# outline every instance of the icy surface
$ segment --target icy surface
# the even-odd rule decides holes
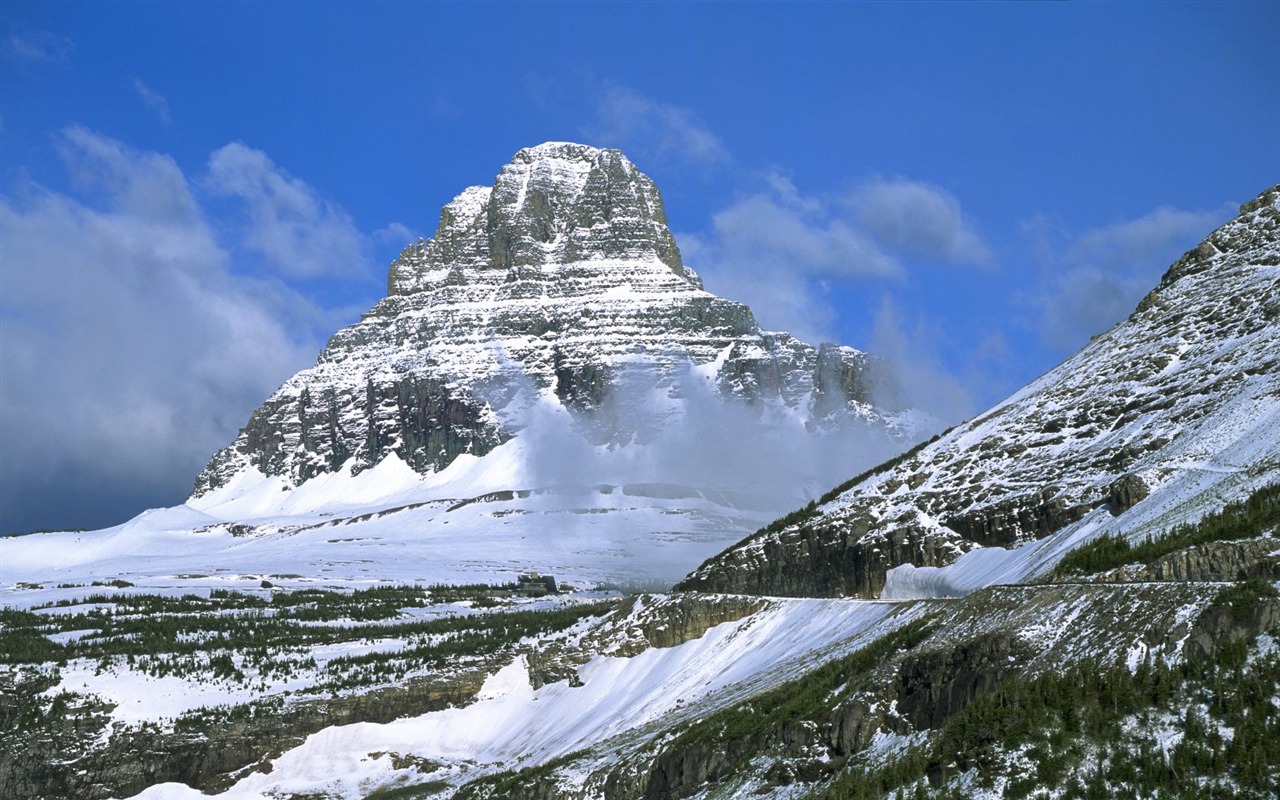
[[[252,588],[265,578],[282,587],[314,585],[357,587],[379,582],[451,583],[506,582],[531,569],[575,585],[672,583],[699,562],[822,488],[820,480],[789,487],[794,494],[779,493],[779,486],[691,486],[653,481],[608,483],[633,474],[638,448],[607,451],[597,462],[597,484],[536,485],[535,442],[517,437],[481,458],[462,456],[441,473],[419,477],[393,456],[354,477],[345,471],[320,475],[292,489],[280,478],[247,469],[226,485],[183,506],[149,511],[122,525],[101,531],[38,534],[0,540],[0,603],[24,607],[70,595],[71,591],[34,590],[23,585],[86,584],[120,578],[136,584],[136,591]]]

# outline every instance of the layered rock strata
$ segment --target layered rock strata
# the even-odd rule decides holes
[[[594,417],[595,438],[619,444],[644,435],[644,414],[661,416],[697,386],[711,385],[722,398],[785,408],[817,423],[851,416],[883,422],[872,396],[893,397],[880,364],[863,352],[829,344],[816,349],[786,334],[762,331],[746,306],[705,292],[697,275],[684,264],[667,222],[658,188],[620,152],[566,143],[549,143],[520,151],[488,187],[469,187],[443,208],[434,238],[408,246],[390,267],[387,296],[353,325],[333,335],[315,365],[291,377],[254,414],[234,442],[216,455],[197,479],[195,495],[205,494],[249,467],[296,482],[351,464],[359,472],[393,453],[421,474],[441,469],[463,452],[481,456],[520,430],[523,411],[540,395],[550,395],[581,418]]]

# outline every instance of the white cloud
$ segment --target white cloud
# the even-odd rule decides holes
[[[80,128],[65,132],[61,148],[75,177],[98,199],[91,201],[28,185],[19,196],[0,196],[0,278],[4,287],[0,305],[0,527],[10,529],[78,510],[82,519],[93,516],[82,504],[113,495],[135,502],[182,498],[203,461],[232,438],[251,412],[283,379],[309,361],[336,321],[277,281],[236,276],[183,172],[169,156],[135,150]]]
[[[404,246],[416,241],[420,236],[407,226],[399,222],[393,221],[372,234],[374,239],[381,243],[399,246]]]
[[[593,120],[582,129],[583,134],[599,145],[623,149],[639,158],[675,160],[704,165],[728,161],[728,152],[720,138],[699,122],[690,110],[650,99],[627,87],[611,82],[605,84]]]
[[[788,177],[776,172],[764,177],[770,191],[749,195],[714,215],[710,234],[680,236],[683,259],[702,274],[710,291],[748,304],[764,328],[788,331],[803,339],[816,342],[829,339],[835,312],[825,299],[824,281],[900,278],[903,268],[850,220],[835,215],[824,201],[801,194]]]
[[[762,177],[768,190],[746,196],[713,216],[711,231],[700,235],[682,235],[680,241],[685,260],[705,277],[708,289],[748,304],[766,328],[787,330],[809,341],[828,340],[835,312],[825,297],[831,286],[842,281],[879,282],[901,280],[918,261],[958,264],[991,264],[991,252],[962,213],[959,202],[950,194],[929,184],[903,179],[869,181],[850,194],[831,199],[801,193],[787,174],[775,169]]]
[[[73,47],[72,41],[64,36],[45,31],[12,31],[0,47],[0,51],[7,58],[20,63],[68,63]]]
[[[843,221],[803,206],[780,203],[765,194],[747,198],[716,214],[713,219],[714,232],[729,255],[742,263],[749,262],[769,268],[775,266],[812,275],[836,277],[891,277],[901,274],[901,268],[879,249],[872,239]]]
[[[99,136],[83,128],[73,127],[63,132],[58,141],[58,149],[70,173],[81,188],[106,198],[107,214],[110,219],[127,218],[134,222],[128,229],[143,234],[136,246],[148,248],[160,258],[171,258],[172,251],[209,250],[215,249],[211,233],[203,223],[200,210],[184,175],[172,159],[161,154],[135,151],[115,140]]]
[[[1226,205],[1216,210],[1190,212],[1162,206],[1139,218],[1094,229],[1062,241],[1050,241],[1043,219],[1028,223],[1038,241],[1034,245],[1054,274],[1045,289],[1031,300],[1038,310],[1039,332],[1045,343],[1061,352],[1070,352],[1084,345],[1091,336],[1103,332],[1127,316],[1173,261],[1235,213],[1235,205]]]
[[[845,419],[839,426],[821,432],[810,430],[798,416],[724,398],[706,376],[694,374],[691,368],[675,375],[675,391],[655,390],[652,373],[642,366],[621,364],[614,376],[614,386],[589,418],[573,416],[562,407],[535,400],[514,411],[526,449],[525,467],[530,486],[618,484],[662,482],[690,486],[728,486],[748,490],[741,501],[776,515],[792,510],[840,481],[884,460],[902,448],[882,428],[858,419]],[[601,437],[621,445],[599,448]],[[537,399],[536,390],[524,396]],[[674,402],[681,412],[672,414]]]
[[[216,193],[241,199],[247,206],[248,218],[242,234],[245,245],[261,254],[274,269],[283,275],[298,278],[339,277],[365,278],[370,269],[365,240],[345,211],[321,197],[312,187],[275,165],[265,153],[237,142],[226,145],[213,153],[209,162],[206,185]]]
[[[992,257],[990,250],[963,215],[958,200],[945,190],[926,183],[899,178],[892,180],[876,179],[860,187],[847,201],[859,219],[864,230],[885,246],[907,255],[954,265],[986,265],[991,263]]]
[[[1236,213],[1236,204],[1228,204],[1216,210],[1206,211],[1184,211],[1162,206],[1139,218],[1087,231],[1076,239],[1068,256],[1074,261],[1096,265],[1110,270],[1131,269],[1136,265],[1172,254],[1164,263],[1158,265],[1162,272],[1182,252],[1205,237],[1215,228]]]
[[[141,99],[146,107],[155,113],[164,125],[169,125],[171,120],[168,102],[162,95],[152,89],[139,79],[135,77],[131,82],[131,86]]]

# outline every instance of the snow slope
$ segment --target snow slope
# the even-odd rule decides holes
[[[662,727],[693,719],[763,686],[794,674],[809,662],[841,655],[911,619],[915,613],[891,604],[854,601],[794,600],[776,602],[745,619],[715,626],[702,637],[671,648],[652,648],[630,658],[599,655],[578,670],[582,687],[563,681],[533,690],[522,658],[491,675],[474,704],[383,724],[366,723],[328,728],[308,738],[304,744],[273,760],[270,773],[249,775],[218,798],[267,798],[276,793],[324,792],[340,798],[361,798],[376,788],[409,778],[423,780],[414,768],[395,769],[391,755],[420,757],[440,766],[428,778],[455,784],[501,770],[533,765],[661,723]],[[152,787],[137,797],[149,800],[184,800],[207,796],[178,783]]]

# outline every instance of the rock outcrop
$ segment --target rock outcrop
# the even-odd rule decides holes
[[[1017,674],[1029,659],[1026,646],[1014,634],[1002,633],[963,642],[948,650],[922,653],[905,659],[899,669],[895,685],[896,713],[915,730],[936,729],[951,716],[966,707],[978,697],[993,689],[1010,676]]]
[[[487,670],[474,667],[447,678],[411,681],[402,686],[383,688],[357,695],[291,703],[283,709],[265,708],[254,714],[213,716],[203,729],[187,726],[165,731],[156,727],[125,727],[111,722],[107,709],[90,705],[75,710],[52,736],[28,737],[0,754],[0,798],[75,798],[86,800],[131,796],[157,783],[180,782],[207,792],[222,791],[252,771],[270,771],[269,760],[304,741],[308,735],[330,726],[366,722],[384,722],[470,702],[483,684]],[[70,752],[78,754],[72,769],[64,760]],[[14,694],[14,688],[2,686],[7,696]],[[0,723],[8,721],[0,708]]]
[[[489,187],[469,187],[444,207],[433,239],[408,246],[390,267],[387,295],[356,324],[333,335],[314,366],[293,376],[256,411],[234,442],[216,455],[198,478],[194,494],[200,497],[250,467],[298,483],[349,464],[358,473],[393,453],[421,474],[438,470],[463,453],[482,455],[519,431],[523,412],[537,395],[551,396],[593,426],[597,440],[619,443],[643,436],[644,399],[657,390],[677,404],[693,382],[710,383],[721,396],[757,405],[777,404],[818,423],[852,416],[885,423],[884,410],[872,406],[873,393],[893,412],[894,394],[882,365],[863,352],[830,344],[817,349],[786,334],[761,331],[747,306],[705,292],[697,275],[685,265],[667,224],[659,191],[621,152],[565,143],[550,143],[520,151]]]
[[[1101,573],[1091,579],[1098,582],[1140,582],[1163,581],[1224,582],[1258,578],[1280,582],[1280,540],[1268,536],[1239,541],[1214,542],[1190,547],[1159,557],[1148,563],[1121,567]]]
[[[578,670],[597,652],[617,657],[632,657],[652,648],[670,648],[701,637],[714,626],[743,619],[767,606],[768,601],[758,597],[731,595],[676,594],[672,595],[638,595],[623,600],[616,611],[592,632],[570,647],[552,647],[529,653],[527,663],[531,683],[535,688],[566,679],[574,686],[581,686]]]
[[[1280,598],[1276,598],[1274,587],[1269,594],[1249,595],[1246,584],[1224,592],[1228,597],[1242,589],[1246,590],[1244,598],[1237,594],[1236,603],[1220,595],[1219,600],[1205,609],[1196,620],[1189,632],[1183,650],[1189,659],[1195,660],[1208,658],[1221,648],[1232,645],[1251,642],[1264,632],[1275,631],[1280,624]]]

